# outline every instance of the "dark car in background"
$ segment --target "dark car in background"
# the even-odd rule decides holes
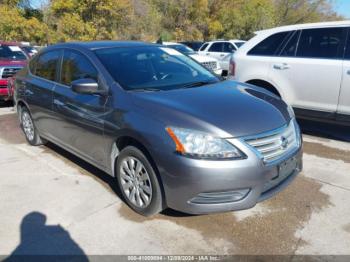
[[[191,48],[195,51],[198,51],[199,49],[204,43],[203,41],[185,41],[181,42],[178,42],[185,45]]]
[[[17,74],[15,85],[16,104],[21,126],[30,145],[40,145],[49,140],[62,147],[115,177],[123,197],[130,208],[143,215],[152,215],[168,207],[193,214],[199,214],[251,208],[258,202],[273,196],[287,186],[302,169],[302,143],[299,129],[292,110],[280,98],[265,90],[253,86],[232,81],[223,81],[204,67],[187,56],[165,46],[139,42],[88,42],[60,44],[46,48],[31,60],[28,66]]]
[[[0,42],[0,100],[9,100],[8,85],[8,80],[16,74],[20,70],[26,65],[27,57],[18,45],[17,43],[9,42]]]

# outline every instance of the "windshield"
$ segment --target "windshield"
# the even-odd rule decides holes
[[[177,44],[175,45],[166,45],[166,47],[169,47],[175,49],[180,52],[187,55],[195,54],[194,50],[189,47],[188,47],[184,45]]]
[[[26,60],[27,58],[21,49],[17,46],[12,46],[0,45],[0,59],[15,60]]]
[[[239,48],[246,42],[235,42],[235,45]]]
[[[25,46],[21,48],[25,49],[24,50],[30,53],[34,53],[34,54],[38,52],[34,47],[30,46]]]
[[[131,90],[143,89],[156,90],[167,90],[188,87],[200,86],[198,83],[204,84],[217,82],[219,79],[205,68],[190,58],[175,50],[167,47],[149,46],[144,46],[140,47],[129,47],[107,48],[95,50],[97,56],[112,76],[124,89]]]

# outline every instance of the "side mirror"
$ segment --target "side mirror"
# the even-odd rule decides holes
[[[106,94],[106,91],[100,89],[98,84],[95,80],[88,78],[84,79],[80,79],[76,80],[71,83],[71,87],[74,92],[81,94],[98,94],[102,95]]]

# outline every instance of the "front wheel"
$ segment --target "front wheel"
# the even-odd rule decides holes
[[[46,143],[46,141],[40,137],[35,126],[32,118],[27,108],[26,107],[22,107],[20,111],[20,117],[21,127],[29,144],[36,146]]]
[[[145,155],[137,148],[133,146],[128,146],[122,150],[117,160],[116,169],[116,176],[120,190],[126,202],[133,210],[142,215],[149,216],[159,213],[162,209],[162,194],[158,178],[157,177],[155,171]]]

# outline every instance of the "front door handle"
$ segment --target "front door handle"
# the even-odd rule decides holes
[[[348,75],[350,75],[350,69],[348,69],[347,72]]]
[[[288,64],[284,63],[282,64],[274,64],[273,67],[274,69],[279,70],[285,70],[290,68],[290,66]]]

